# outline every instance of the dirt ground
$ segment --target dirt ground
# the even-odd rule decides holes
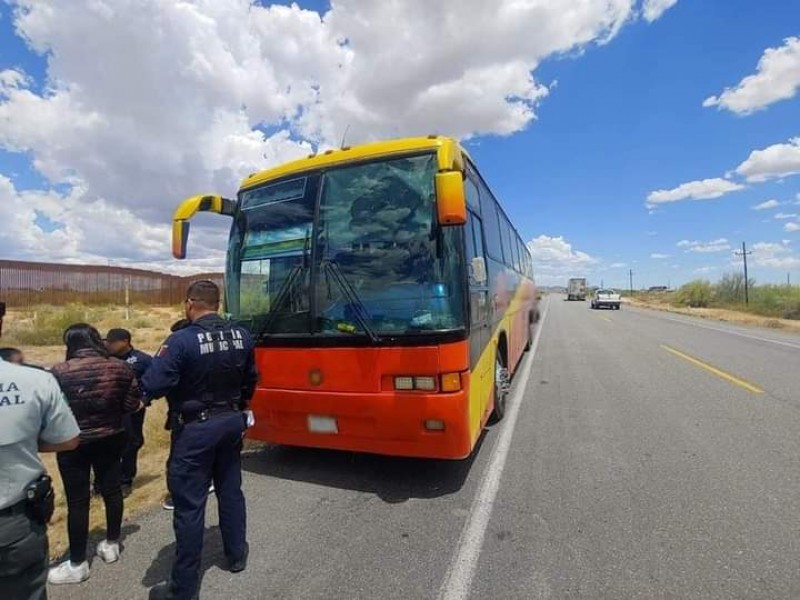
[[[627,298],[626,301],[633,306],[637,306],[712,320],[750,326],[777,329],[800,334],[800,321],[759,316],[744,312],[727,309],[676,307],[666,303],[661,303],[650,300],[643,300],[635,298]]]

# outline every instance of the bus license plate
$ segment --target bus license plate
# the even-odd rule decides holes
[[[308,418],[308,428],[310,432],[315,433],[334,434],[338,434],[338,427],[336,419],[332,417],[309,415]]]

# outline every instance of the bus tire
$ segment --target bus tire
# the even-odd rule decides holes
[[[498,350],[496,354],[494,373],[495,382],[493,387],[494,401],[494,408],[489,418],[490,424],[495,424],[499,422],[504,418],[506,410],[509,383],[508,380],[508,370],[503,364],[503,358]]]
[[[527,334],[526,343],[524,347],[524,352],[528,352],[532,346],[533,332],[532,334],[533,325],[539,321],[538,314],[538,308],[537,310],[537,314],[529,317],[529,322],[527,328]]]

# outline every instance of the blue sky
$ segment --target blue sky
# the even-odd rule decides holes
[[[408,85],[408,106],[418,105],[438,83],[415,78],[438,59],[434,49],[386,44],[384,64],[368,50],[387,20],[425,37],[425,26],[411,8],[392,9],[350,0],[326,15],[328,2],[300,2],[305,12],[287,2],[285,12],[269,11],[270,3],[261,2],[263,18],[270,21],[259,60],[268,65],[288,99],[278,108],[268,105],[272,95],[251,93],[241,79],[218,82],[220,71],[198,75],[173,93],[151,68],[139,74],[152,99],[152,112],[142,112],[141,141],[125,121],[144,109],[132,99],[130,110],[113,72],[134,69],[129,54],[156,52],[145,44],[137,50],[135,32],[96,41],[110,52],[84,58],[99,63],[96,70],[80,64],[80,40],[88,25],[77,17],[48,25],[46,17],[21,23],[28,42],[16,34],[12,7],[0,4],[0,70],[23,71],[29,80],[15,88],[43,100],[56,116],[28,107],[22,95],[9,101],[0,91],[0,174],[12,181],[15,206],[33,209],[20,223],[33,230],[29,247],[0,242],[2,253],[43,260],[116,260],[114,247],[89,242],[87,205],[103,208],[119,229],[138,228],[130,240],[142,247],[138,263],[162,268],[169,263],[165,235],[172,195],[197,191],[191,185],[230,185],[232,166],[255,159],[282,160],[339,135],[345,121],[366,134],[427,133],[422,126],[466,137],[469,150],[525,239],[531,240],[542,283],[556,283],[569,276],[585,275],[599,284],[626,286],[628,269],[634,269],[636,286],[677,284],[696,277],[715,278],[735,268],[733,250],[744,240],[753,247],[751,274],[759,281],[785,281],[788,271],[800,282],[800,235],[789,223],[799,223],[800,177],[771,175],[758,182],[733,173],[753,152],[783,144],[800,135],[800,94],[759,103],[750,114],[702,103],[754,74],[767,48],[778,49],[800,32],[800,4],[787,0],[680,0],[651,23],[640,16],[637,0],[611,40],[601,44],[608,22],[599,8],[585,17],[597,30],[587,37],[577,30],[537,46],[520,39],[518,50],[503,42],[511,33],[489,22],[483,54],[498,54],[487,65],[481,56],[461,57],[448,76],[484,69],[486,106],[467,83],[448,111],[406,115],[407,124],[392,121],[398,107],[380,96],[382,82],[359,77],[359,68],[385,78],[387,91],[397,84],[381,65],[400,63],[397,78]],[[683,199],[645,206],[649,193],[716,178],[743,188],[712,199]],[[184,130],[165,133],[161,148],[152,140],[159,112],[175,111],[176,124],[201,93],[206,101],[197,117],[198,144],[193,148]],[[244,105],[249,127],[265,137],[257,153],[240,123],[203,130],[224,109],[233,114]],[[209,222],[204,242],[210,265],[224,251],[224,232]],[[486,79],[522,61],[533,74],[533,83]],[[335,56],[341,49],[314,48],[314,36],[332,38],[348,38],[354,54]],[[322,95],[311,101],[302,87],[354,94],[346,106]],[[236,15],[214,7],[223,49]],[[508,99],[526,93],[530,115],[521,119]],[[212,134],[236,141],[200,157]],[[220,98],[232,81],[242,99],[223,107]],[[232,50],[232,58],[209,55],[204,59],[252,64]],[[151,200],[133,201],[128,191],[142,186]],[[189,160],[212,165],[206,180],[198,167],[184,168]],[[774,198],[781,206],[757,211],[752,207]],[[346,79],[330,76],[344,64],[353,71]],[[187,56],[175,51],[153,58],[155,66],[167,56]],[[283,56],[297,35],[297,54]],[[114,47],[115,39],[125,39],[129,52]],[[121,8],[108,21],[124,23]],[[565,27],[554,9],[552,27]],[[42,56],[29,43],[52,50]],[[363,66],[372,59],[378,67],[371,72]],[[69,195],[82,194],[81,209]],[[358,22],[371,22],[370,29],[358,30]],[[353,105],[371,109],[354,115]],[[118,252],[121,261],[137,253]],[[272,84],[267,73],[260,91]],[[186,48],[197,48],[190,33]],[[79,132],[70,123],[87,122]],[[532,20],[530,37],[539,35]],[[265,107],[251,108],[266,97]],[[41,125],[42,135],[30,133]]]
[[[770,0],[756,4],[745,0],[682,2],[655,23],[626,28],[611,44],[590,50],[581,58],[550,58],[536,73],[544,81],[558,80],[558,85],[541,107],[538,120],[525,131],[509,138],[489,138],[470,149],[525,235],[563,235],[577,248],[612,261],[628,263],[643,285],[659,285],[694,277],[692,270],[709,265],[727,271],[730,254],[688,254],[675,246],[679,241],[729,239],[732,243],[789,240],[800,247],[799,235],[785,233],[772,211],[754,211],[751,207],[766,199],[791,200],[800,190],[799,178],[761,184],[714,200],[690,201],[672,204],[650,216],[643,203],[651,190],[674,187],[686,181],[721,176],[743,161],[752,150],[788,140],[800,131],[800,97],[780,102],[747,117],[703,107],[701,101],[752,73],[765,48],[778,46],[783,39],[800,31],[800,4]],[[785,272],[755,268],[750,272],[760,280],[785,280]],[[606,284],[625,285],[626,267],[605,275]],[[651,253],[670,254],[674,260],[650,260]],[[800,281],[800,269],[794,267],[795,280]],[[784,212],[800,212],[800,206]]]

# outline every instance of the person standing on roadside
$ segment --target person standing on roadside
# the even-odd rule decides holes
[[[140,410],[142,395],[133,372],[125,363],[108,355],[98,331],[88,324],[71,325],[65,332],[66,362],[55,365],[52,370],[63,391],[80,427],[80,444],[77,449],[58,453],[57,459],[64,486],[68,512],[69,559],[49,571],[48,580],[51,584],[79,583],[88,579],[87,545],[89,526],[90,492],[90,471],[94,471],[104,501],[106,514],[106,539],[99,543],[96,549],[97,555],[106,563],[116,562],[120,557],[119,543],[123,510],[123,500],[120,483],[121,458],[126,442],[123,415]]]
[[[0,349],[0,360],[3,360],[7,362],[22,365],[25,363],[25,358],[23,353],[20,349],[12,347],[4,347]]]
[[[54,377],[45,371],[17,365],[0,359],[0,469],[0,555],[0,594],[10,600],[46,600],[46,584],[49,553],[47,526],[53,507],[52,485],[37,452],[60,452],[72,450],[78,446],[79,427]]]
[[[123,496],[128,496],[131,492],[134,479],[137,473],[138,454],[144,443],[144,426],[146,407],[124,417],[124,425],[128,436],[126,446],[122,454],[121,469],[121,483]],[[127,329],[116,328],[108,331],[105,340],[106,347],[111,355],[127,363],[134,371],[137,381],[141,381],[152,360],[151,356],[133,347],[131,335]]]
[[[173,522],[176,539],[176,555],[169,581],[152,589],[149,598],[154,599],[189,599],[197,597],[200,572],[206,506],[209,487],[213,480],[218,501],[219,523],[229,570],[235,574],[246,569],[247,556],[245,499],[241,489],[241,458],[242,442],[247,423],[246,409],[254,392],[257,379],[252,338],[246,329],[222,319],[217,313],[220,302],[220,290],[214,282],[203,280],[193,283],[186,292],[185,313],[191,324],[169,336],[156,354],[142,381],[146,395],[151,398],[166,396],[170,403],[172,447],[168,468],[168,485],[174,505]]]
[[[27,362],[24,353],[20,349],[12,347],[4,347],[0,349],[0,359],[10,363],[12,363],[40,370],[48,370],[43,367],[31,364]]]

